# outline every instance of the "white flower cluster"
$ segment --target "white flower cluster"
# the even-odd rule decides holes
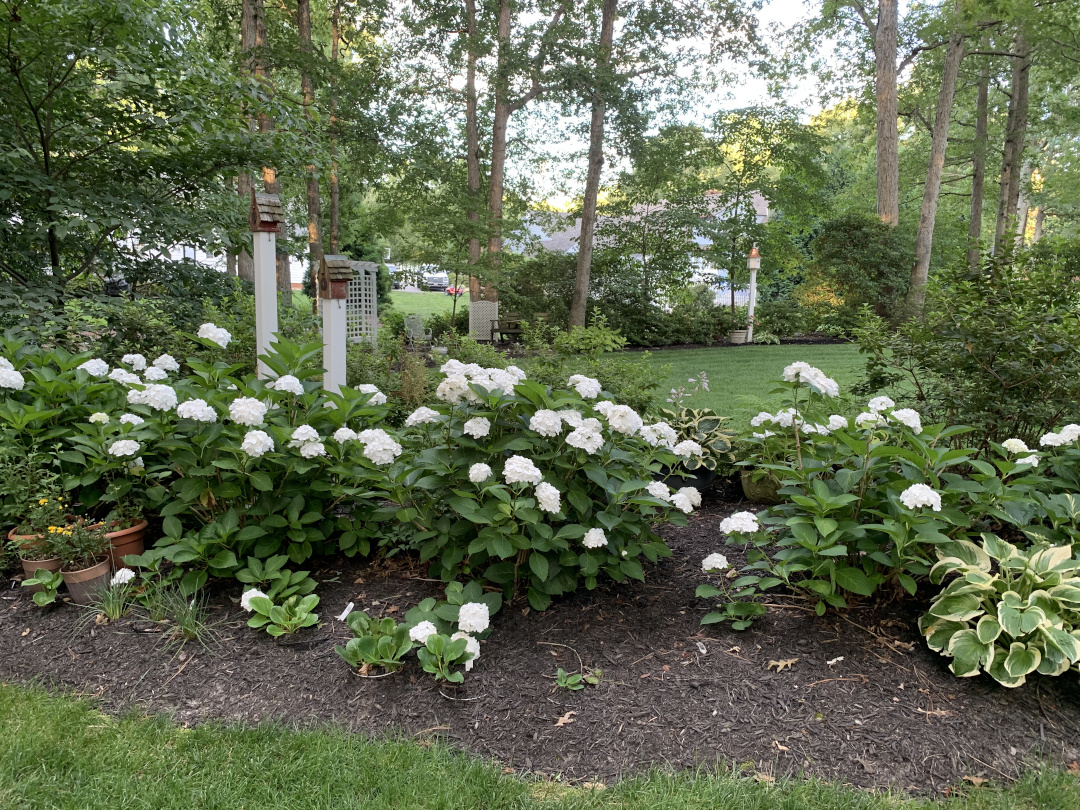
[[[475,363],[465,364],[451,358],[439,369],[446,376],[436,390],[436,397],[449,404],[457,404],[464,400],[474,404],[481,400],[469,384],[475,385],[487,391],[501,390],[505,393],[512,393],[515,386],[526,378],[525,372],[516,366],[510,366],[506,369],[484,368]]]
[[[198,422],[209,423],[217,422],[217,412],[205,400],[199,399],[192,399],[180,404],[177,408],[177,416],[180,418],[188,418]]]
[[[124,585],[130,582],[134,579],[135,575],[134,570],[127,568],[122,568],[114,574],[110,581],[110,587],[116,587]]]
[[[472,656],[464,662],[464,667],[466,671],[470,671],[480,654],[480,646],[479,641],[467,633],[458,631],[451,636],[451,641],[456,641],[462,639],[466,639],[466,652]]]
[[[231,334],[225,329],[208,322],[201,325],[197,333],[198,337],[209,340],[224,348],[228,345],[232,338]]]
[[[465,422],[463,426],[463,432],[478,440],[490,434],[491,424],[490,420],[484,417],[475,417]]]
[[[558,513],[561,508],[561,495],[558,489],[552,485],[546,482],[542,482],[536,485],[535,493],[537,497],[538,505],[541,510],[554,514]]]
[[[402,452],[402,447],[382,429],[368,429],[359,433],[357,439],[364,444],[363,455],[375,464],[384,465],[392,464]]]
[[[156,410],[163,411],[169,411],[177,406],[177,396],[175,390],[168,385],[158,384],[149,384],[141,391],[134,389],[128,391],[127,398],[129,403],[146,405]]]
[[[472,483],[481,483],[489,479],[492,474],[492,468],[488,465],[484,463],[473,463],[469,469],[469,478]]]
[[[507,484],[524,483],[539,484],[542,480],[542,474],[532,460],[519,455],[513,455],[504,464],[503,476]]]
[[[706,556],[702,562],[702,568],[705,573],[716,571],[720,571],[728,568],[729,564],[728,560],[725,555],[718,553],[713,553]]]
[[[644,425],[643,420],[633,409],[626,405],[614,405],[606,410],[605,416],[612,430],[627,436],[633,436],[638,433]]]
[[[12,363],[5,358],[0,358],[0,388],[4,388],[12,390],[22,390],[25,384],[24,378],[22,374],[14,369]]]
[[[410,427],[418,425],[437,422],[440,417],[439,413],[429,407],[421,406],[414,411],[405,421],[405,426]]]
[[[145,420],[141,417],[135,414],[129,413],[123,413],[118,420],[120,424],[128,424],[135,426],[143,424]]]
[[[835,397],[839,395],[839,387],[835,380],[828,377],[820,370],[804,362],[799,361],[786,367],[783,373],[783,379],[788,382],[802,382],[810,385],[817,390],[829,397]]]
[[[1046,446],[1055,447],[1073,443],[1080,439],[1080,425],[1070,424],[1062,428],[1060,432],[1056,433],[1051,432],[1046,434],[1040,438],[1040,446]]]
[[[252,588],[243,593],[240,602],[242,609],[250,613],[254,609],[251,604],[251,600],[256,597],[268,598],[266,594],[260,590]]]
[[[409,635],[411,640],[424,646],[431,635],[438,635],[438,631],[435,625],[429,621],[421,621],[409,630]]]
[[[299,396],[304,394],[304,389],[303,385],[298,378],[293,375],[286,374],[279,377],[275,380],[266,386],[270,389]]]
[[[170,354],[162,354],[153,361],[153,366],[168,372],[176,372],[180,371],[180,366],[177,360]]]
[[[917,411],[909,408],[893,410],[890,414],[890,418],[895,421],[899,422],[909,428],[913,433],[918,434],[922,433],[921,416]]]
[[[598,380],[578,374],[574,374],[569,379],[568,384],[576,390],[579,395],[584,399],[594,399],[598,397],[602,391],[602,385]]]
[[[168,378],[168,373],[163,369],[155,366],[151,366],[145,370],[144,375],[145,380],[151,382],[159,382]]]
[[[1018,438],[1012,438],[1005,440],[1002,444],[1003,448],[1009,452],[1013,453],[1030,452],[1030,448],[1028,448],[1025,442]]]
[[[702,501],[701,494],[695,487],[690,486],[686,486],[679,489],[671,498],[671,503],[682,512],[686,514],[692,513],[695,508],[700,506]]]
[[[133,440],[125,439],[114,442],[107,450],[112,456],[121,457],[135,456],[140,450],[140,444]]]
[[[672,449],[675,455],[681,458],[701,457],[703,453],[703,447],[697,442],[690,440],[685,440],[675,445]]]
[[[88,419],[89,422],[95,424],[105,424],[109,422],[109,417],[107,413],[101,412],[94,412]]]
[[[757,427],[768,422],[774,426],[789,428],[794,427],[802,434],[828,436],[833,431],[847,428],[849,424],[847,419],[841,415],[835,414],[830,416],[827,424],[811,424],[804,421],[793,408],[779,410],[775,415],[763,411],[751,419],[750,426]],[[772,431],[766,430],[761,433],[754,432],[754,438],[763,439],[777,434]]]
[[[90,376],[97,377],[104,377],[108,375],[109,371],[109,365],[102,359],[94,358],[79,365],[77,368],[86,371]]]
[[[138,375],[119,367],[118,367],[109,372],[108,378],[126,385],[141,384],[142,380]]]
[[[333,439],[340,444],[343,444],[348,441],[356,440],[359,438],[358,434],[347,426],[342,426],[336,430],[332,436]]]
[[[377,386],[370,384],[362,384],[357,386],[357,391],[372,395],[367,403],[374,405],[382,405],[386,403],[387,399],[386,395],[379,390]]]
[[[246,433],[241,445],[241,450],[249,456],[253,458],[257,458],[274,449],[274,441],[267,433],[261,430],[251,430]]]
[[[268,405],[254,398],[248,397],[240,397],[231,402],[229,408],[230,418],[235,424],[246,426],[254,426],[261,425],[268,410]]]
[[[135,371],[144,371],[147,367],[147,360],[144,355],[137,353],[126,354],[121,358],[121,362],[129,366]]]
[[[670,449],[674,447],[678,441],[678,436],[675,430],[668,424],[664,422],[658,422],[652,425],[647,425],[642,427],[639,432],[640,438],[648,444],[654,447],[664,447]]]
[[[596,418],[583,418],[578,426],[568,434],[565,441],[569,446],[584,450],[588,454],[595,454],[604,444],[604,438],[601,431],[601,423]]]
[[[583,545],[588,548],[598,548],[606,546],[608,543],[604,530],[599,528],[594,528],[587,531],[582,540]]]
[[[535,412],[530,419],[529,424],[530,429],[542,436],[549,437],[553,437],[557,436],[561,433],[563,426],[563,419],[559,412],[547,409],[540,409]]]
[[[933,511],[941,511],[942,504],[940,494],[927,485],[919,483],[911,485],[901,493],[900,500],[905,507],[912,510],[922,507],[931,507]]]
[[[301,456],[309,459],[325,455],[325,448],[317,431],[309,425],[301,425],[293,430],[288,447],[294,449],[299,449]]]
[[[753,513],[744,511],[735,513],[721,521],[719,528],[720,532],[726,534],[748,534],[757,532],[760,528],[756,517]]]
[[[487,630],[490,625],[490,612],[487,604],[480,602],[471,602],[459,606],[458,625],[460,630],[466,633],[473,634],[481,633]]]

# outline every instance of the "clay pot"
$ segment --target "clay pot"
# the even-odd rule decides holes
[[[740,480],[745,497],[750,501],[765,504],[777,504],[782,503],[784,499],[778,492],[781,485],[779,481],[770,474],[755,479],[751,470],[741,470]]]
[[[124,529],[106,533],[105,537],[111,542],[110,556],[113,570],[132,567],[125,564],[122,558],[127,555],[142,554],[144,550],[144,536],[148,523],[145,519],[136,524]]]
[[[95,565],[85,569],[74,571],[61,570],[64,582],[68,589],[71,600],[77,604],[86,605],[91,604],[97,594],[107,586],[110,572],[111,561],[109,557],[104,557]]]
[[[729,340],[731,344],[744,344],[747,342],[748,330],[742,329],[744,330],[731,330],[729,333]]]
[[[9,531],[7,536],[8,540],[17,546],[21,557],[24,555],[32,556],[36,550],[41,548],[44,543],[45,538],[42,534],[24,535],[16,534],[16,526]]]
[[[51,572],[55,572],[59,570],[62,564],[60,558],[55,558],[39,560],[23,559],[21,561],[25,579],[33,578],[38,569],[44,569]],[[37,585],[27,586],[27,590],[33,594],[42,590],[41,586]]]

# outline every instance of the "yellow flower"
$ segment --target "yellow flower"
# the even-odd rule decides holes
[[[39,500],[39,505],[44,505],[48,503],[48,499],[43,498]]]

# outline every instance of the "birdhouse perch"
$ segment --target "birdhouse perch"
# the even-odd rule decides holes
[[[353,277],[352,262],[344,255],[325,255],[322,259],[318,275],[318,293],[320,298],[327,299],[346,299],[348,294],[348,285]]]
[[[285,221],[284,212],[278,195],[256,193],[253,189],[249,218],[249,224],[251,232],[279,233]]]

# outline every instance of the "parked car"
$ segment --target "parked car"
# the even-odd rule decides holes
[[[450,286],[445,289],[445,294],[457,297],[462,295],[467,292],[467,288],[459,286],[458,287]]]
[[[431,274],[426,274],[424,278],[425,285],[429,291],[434,291],[436,292],[445,291],[450,285],[448,274],[444,273],[433,273]]]

